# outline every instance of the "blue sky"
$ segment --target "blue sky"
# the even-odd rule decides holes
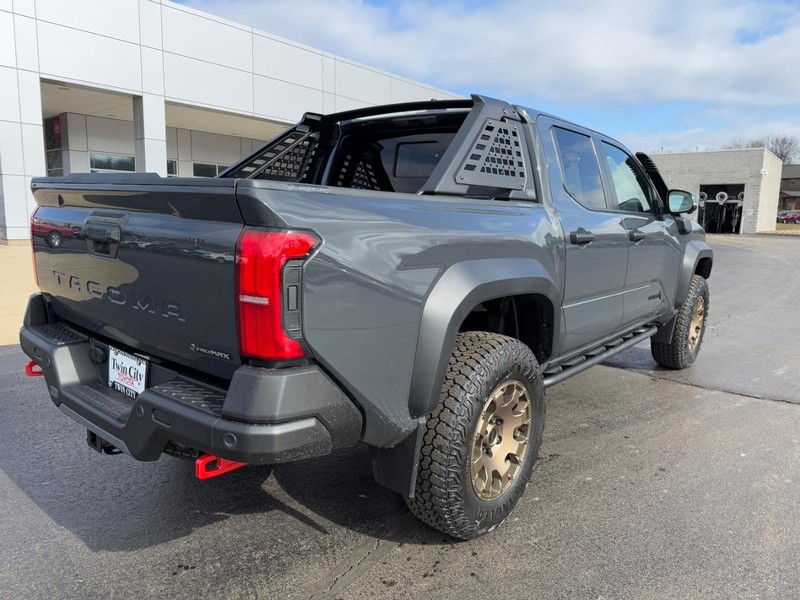
[[[800,0],[562,0],[553,3],[536,0],[245,0],[183,0],[186,5],[460,94],[479,92],[563,116],[616,137],[636,151],[715,149],[735,139],[750,139],[776,133],[800,136]]]

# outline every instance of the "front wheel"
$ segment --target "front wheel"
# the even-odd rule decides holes
[[[406,501],[412,512],[425,523],[455,538],[470,539],[491,531],[507,518],[524,492],[538,457],[545,417],[544,389],[536,358],[528,347],[519,340],[486,332],[465,332],[458,335],[449,364],[439,404],[429,417],[419,457],[419,465],[414,498]]]
[[[669,343],[658,342],[651,340],[651,352],[654,359],[659,365],[673,369],[684,369],[692,365],[698,355],[703,339],[707,322],[709,303],[709,292],[706,280],[699,275],[693,275],[687,297],[677,313],[674,331]]]

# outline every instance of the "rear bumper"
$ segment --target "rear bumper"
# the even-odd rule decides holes
[[[115,447],[139,460],[156,461],[169,444],[252,464],[269,464],[292,461],[330,453],[335,448],[353,446],[360,438],[362,419],[359,410],[325,373],[315,365],[278,369],[268,369],[243,366],[237,370],[227,391],[151,362],[148,388],[134,400],[110,388],[102,378],[107,371],[105,343],[91,339],[63,323],[47,323],[43,298],[37,294],[31,298],[20,338],[23,351],[42,368],[51,399],[64,413]]]

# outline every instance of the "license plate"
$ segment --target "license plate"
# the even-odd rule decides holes
[[[109,346],[108,375],[108,385],[132,398],[136,398],[145,388],[148,363],[146,360],[127,353],[113,347]]]

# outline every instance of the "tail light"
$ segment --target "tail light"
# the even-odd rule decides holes
[[[301,358],[304,354],[301,344],[287,334],[283,320],[285,301],[290,301],[292,310],[298,310],[297,300],[299,293],[299,284],[286,286],[281,276],[288,261],[303,258],[309,255],[317,243],[317,239],[306,233],[282,231],[272,231],[244,228],[237,241],[237,256],[239,340],[240,352],[245,356],[267,360],[287,360]]]
[[[35,248],[34,235],[36,227],[35,226],[39,221],[35,216],[38,206],[34,211],[31,216],[30,225],[30,235],[32,255],[32,261],[34,281],[37,288],[39,287],[38,274],[36,259]]]

